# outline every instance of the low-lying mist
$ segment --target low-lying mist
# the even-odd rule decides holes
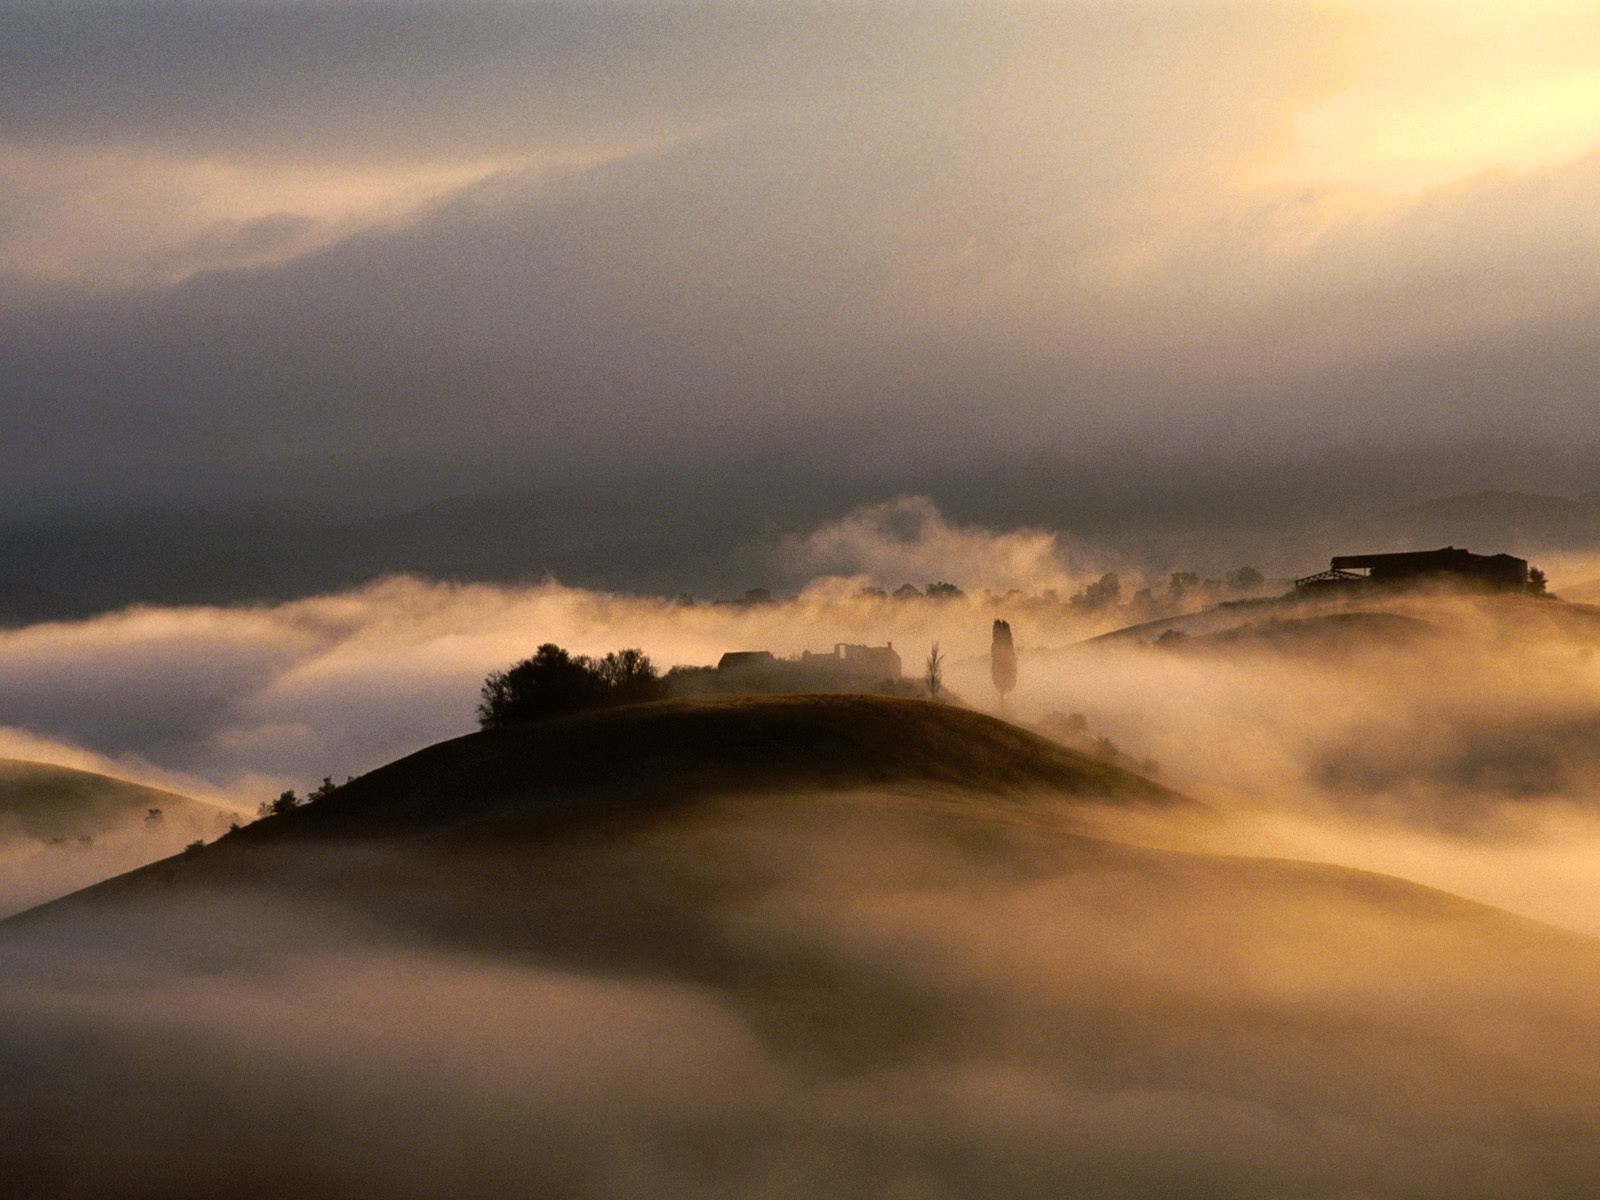
[[[0,917],[171,854],[196,841],[217,837],[242,815],[223,806],[81,769],[89,756],[78,756],[78,769],[0,755]],[[19,749],[39,750],[40,746],[12,738],[5,743]]]
[[[376,876],[364,846],[286,857],[269,890],[230,887],[51,915],[0,935],[1,1160],[24,1194],[121,1196],[751,1196],[1440,1197],[1496,1200],[1581,1195],[1600,1175],[1597,944],[1407,885],[1325,869],[1142,850],[1081,838],[1072,814],[1043,799],[949,804],[905,793],[732,798],[604,834],[528,845],[461,843]]]
[[[827,571],[797,596],[754,604],[629,597],[568,587],[552,581],[520,587],[437,583],[399,576],[347,592],[274,605],[134,609],[94,619],[0,631],[0,728],[0,753],[20,743],[16,756],[65,761],[194,793],[245,798],[251,807],[273,789],[364,771],[420,746],[470,729],[479,686],[485,675],[553,641],[576,653],[600,654],[624,646],[640,646],[660,667],[715,664],[725,650],[766,649],[786,655],[831,648],[836,641],[895,643],[913,675],[932,641],[940,640],[952,659],[985,651],[994,594],[1011,595],[1010,606],[1041,615],[1033,630],[1066,643],[1115,623],[1079,615],[1064,599],[1095,574],[1058,536],[1039,530],[998,533],[952,525],[925,500],[909,498],[858,512],[791,542],[794,561]],[[959,598],[897,602],[862,589],[950,581],[967,586]]]
[[[204,822],[172,821],[157,827],[134,822],[95,834],[63,839],[43,839],[0,831],[0,918],[178,852],[194,841],[212,839],[226,830],[229,817],[219,809],[214,820]]]
[[[1127,622],[1131,609],[1069,603],[1108,564],[1039,530],[997,533],[950,524],[923,500],[905,499],[856,513],[793,542],[795,561],[852,573],[819,577],[798,595],[751,603],[651,599],[585,591],[550,581],[518,588],[390,578],[353,591],[281,604],[237,608],[135,609],[83,622],[39,625],[0,633],[0,753],[83,766],[217,801],[246,813],[281,791],[363,772],[422,746],[470,730],[481,679],[550,640],[581,654],[637,645],[659,665],[714,664],[725,650],[768,649],[783,656],[844,642],[893,643],[912,677],[936,641],[944,652],[946,690],[977,707],[998,708],[987,665],[991,620],[1003,616],[1015,630],[1021,673],[1005,715],[1026,724],[1082,714],[1080,746],[1158,776],[1231,814],[1215,835],[1224,849],[1321,858],[1392,871],[1576,928],[1600,932],[1600,903],[1592,899],[1587,861],[1600,846],[1600,778],[1593,734],[1600,729],[1600,619],[1585,605],[1433,596],[1381,603],[1382,613],[1355,620],[1311,606],[1237,605],[1174,626],[1190,635],[1156,641],[1167,625],[1085,647],[1078,643]],[[902,600],[870,590],[950,580],[961,595]],[[1124,599],[1145,582],[1124,565]]]

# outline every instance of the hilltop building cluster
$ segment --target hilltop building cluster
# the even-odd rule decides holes
[[[899,694],[911,686],[904,681],[902,659],[891,643],[881,646],[839,643],[827,652],[804,651],[799,658],[781,658],[766,650],[731,651],[722,655],[716,667],[696,669],[696,678],[679,680],[694,691],[739,693],[857,691],[875,691]]]
[[[1328,570],[1295,580],[1295,594],[1314,596],[1383,590],[1402,590],[1433,586],[1488,593],[1522,593],[1543,588],[1529,586],[1543,581],[1542,573],[1531,571],[1527,561],[1508,554],[1481,555],[1451,546],[1430,551],[1333,556]]]

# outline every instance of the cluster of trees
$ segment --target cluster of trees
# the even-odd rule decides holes
[[[272,801],[263,802],[258,806],[257,813],[258,818],[279,815],[307,804],[314,803],[333,793],[342,785],[336,783],[329,777],[324,777],[321,783],[303,798],[298,796],[294,790],[285,791]],[[347,776],[346,783],[352,782],[355,776]]]
[[[652,701],[664,696],[663,681],[648,657],[637,649],[617,650],[597,660],[583,655],[573,655],[558,645],[547,643],[539,647],[533,656],[486,677],[477,711],[478,724],[485,729],[502,728],[532,720],[567,714],[595,708]]]
[[[863,587],[859,593],[863,598],[882,599],[893,599],[898,601],[917,600],[927,598],[942,600],[955,599],[964,597],[965,593],[959,586],[947,581],[929,582],[924,589],[920,589],[915,585],[908,582],[902,585],[891,593],[882,588],[874,586]]]
[[[1209,603],[1219,600],[1225,592],[1241,596],[1255,595],[1265,587],[1266,580],[1262,573],[1249,565],[1226,573],[1222,579],[1202,579],[1196,572],[1180,571],[1171,573],[1164,596],[1158,597],[1152,588],[1141,588],[1131,597],[1129,604],[1137,610],[1154,610],[1163,606],[1183,606],[1193,594],[1199,594]],[[1087,612],[1096,612],[1122,606],[1123,583],[1116,572],[1108,572],[1068,599],[1069,606]]]
[[[1225,573],[1221,579],[1205,578],[1192,571],[1172,571],[1165,588],[1144,587],[1126,596],[1124,582],[1116,572],[1107,572],[1075,594],[1063,598],[1053,588],[1028,597],[1016,589],[1004,594],[984,592],[991,599],[1011,601],[1031,599],[1053,606],[1064,603],[1084,613],[1096,613],[1127,606],[1142,615],[1182,607],[1198,596],[1210,605],[1227,596],[1251,596],[1259,593],[1268,585],[1265,576],[1252,566],[1243,566]],[[935,581],[920,587],[908,582],[891,591],[875,586],[863,587],[858,594],[865,599],[904,601],[961,599],[967,595],[962,588],[948,581]],[[765,588],[751,588],[740,599],[724,603],[747,607],[774,603],[774,596]],[[698,602],[687,593],[679,595],[674,603],[690,607]]]
[[[929,599],[942,600],[963,598],[966,593],[957,585],[948,581],[934,581],[921,588],[909,582],[903,584],[892,592],[876,586],[863,587],[859,593],[863,598],[894,599],[899,601]],[[691,593],[678,593],[673,602],[680,607],[690,607],[703,603],[741,607],[754,607],[775,603],[775,598],[769,588],[757,587],[747,589],[740,598],[727,601],[700,601]]]

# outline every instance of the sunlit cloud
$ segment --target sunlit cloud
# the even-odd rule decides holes
[[[0,150],[0,193],[6,194],[10,219],[0,226],[0,273],[41,284],[91,289],[161,287],[210,271],[267,267],[375,229],[403,227],[449,196],[499,178],[514,177],[525,187],[626,156],[633,148],[612,147],[539,156],[522,154],[491,159],[358,163],[231,161],[219,157],[185,158],[128,145],[118,149]]]
[[[1600,22],[1591,6],[1562,2],[1442,4],[1423,2],[1351,5],[1354,18],[1331,51],[1339,56],[1343,79],[1333,94],[1297,110],[1292,150],[1268,172],[1282,183],[1297,180],[1367,193],[1375,201],[1393,202],[1430,187],[1479,173],[1528,171],[1557,165],[1600,149],[1600,81],[1587,48],[1600,33]]]
[[[1595,83],[1579,8],[1346,4],[1169,4],[971,6],[387,6],[237,7],[202,22],[187,5],[28,11],[0,47],[0,175],[10,202],[0,220],[0,290],[23,316],[0,332],[0,360],[27,388],[0,475],[22,503],[64,488],[79,505],[335,493],[352,506],[407,476],[418,503],[516,477],[636,477],[639,466],[714,472],[735,457],[764,453],[873,471],[943,461],[998,463],[1037,453],[1085,466],[1115,452],[1201,463],[1243,444],[1258,464],[1332,430],[1404,444],[1516,440],[1571,445],[1588,402],[1584,339],[1594,298],[1586,127]],[[76,435],[87,421],[140,463],[137,470]],[[95,71],[60,48],[92,45]]]

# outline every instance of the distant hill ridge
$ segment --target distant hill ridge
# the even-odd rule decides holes
[[[39,840],[92,837],[143,822],[153,809],[159,810],[161,820],[208,833],[213,831],[224,810],[179,794],[92,772],[28,760],[0,759],[0,836],[18,836]]]
[[[1589,492],[1575,498],[1508,491],[1487,490],[1437,498],[1353,522],[1348,528],[1350,536],[1368,539],[1363,545],[1350,547],[1352,553],[1423,549],[1452,545],[1484,553],[1507,552],[1521,556],[1555,551],[1600,548],[1600,492]]]

